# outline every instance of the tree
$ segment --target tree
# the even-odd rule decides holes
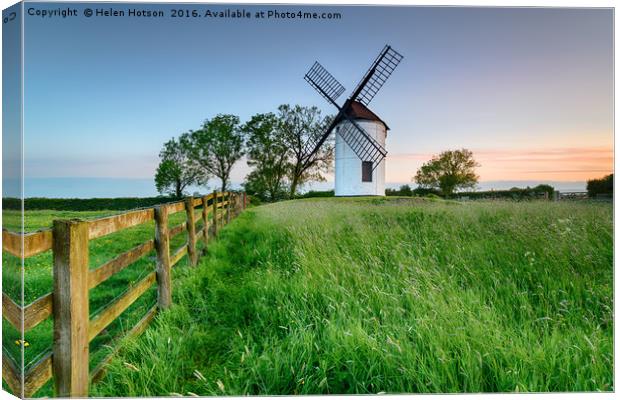
[[[155,177],[155,183],[157,191],[162,194],[166,193],[178,197],[182,197],[184,189],[193,184],[202,184],[207,181],[208,175],[193,165],[190,158],[190,148],[186,145],[188,134],[183,134],[178,141],[173,138],[164,144],[164,146],[159,155],[160,159],[160,163],[157,169]]]
[[[449,196],[453,194],[456,189],[473,188],[478,181],[478,177],[475,173],[475,168],[480,165],[475,161],[472,151],[465,149],[459,150],[445,151],[436,156],[422,166],[417,172],[414,178],[419,185],[424,188],[439,188],[444,196]]]
[[[309,181],[325,181],[323,174],[328,171],[333,159],[334,147],[331,141],[326,141],[316,153],[312,154],[312,144],[316,143],[325,132],[331,120],[329,116],[321,117],[321,111],[316,107],[310,107],[282,105],[278,109],[279,129],[284,138],[291,155],[288,177],[290,184],[289,194],[292,198],[296,193],[299,186]]]
[[[611,174],[599,179],[592,179],[587,181],[587,191],[589,197],[595,197],[600,194],[607,195],[613,195],[613,174]]]
[[[221,180],[221,191],[223,192],[227,190],[230,179],[230,173],[234,165],[243,155],[243,135],[239,128],[239,117],[227,114],[219,114],[210,120],[206,120],[200,130],[193,131],[188,138],[188,146],[191,150],[192,160],[195,166],[209,175],[213,175]]]
[[[291,153],[282,129],[278,129],[279,119],[272,113],[255,115],[245,124],[241,127],[241,131],[246,135],[247,164],[255,169],[246,177],[245,189],[248,193],[258,196],[263,200],[276,201],[286,196],[286,178],[291,166],[289,159]]]

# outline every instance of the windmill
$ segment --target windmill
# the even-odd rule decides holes
[[[338,109],[337,114],[323,135],[316,142],[306,143],[311,155],[318,151],[332,131],[336,132],[335,159],[335,196],[385,195],[385,159],[387,152],[384,145],[389,126],[367,107],[404,57],[387,44],[380,53],[348,99],[340,107],[336,100],[346,89],[321,65],[316,61],[303,78],[328,101]]]

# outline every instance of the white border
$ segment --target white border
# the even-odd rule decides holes
[[[424,1],[406,0],[391,0],[379,3],[375,1],[365,0],[320,0],[308,1],[290,0],[286,1],[276,0],[265,1],[253,0],[236,1],[232,0],[224,0],[204,2],[188,2],[157,0],[143,1],[126,2],[109,1],[119,3],[160,3],[247,4],[288,4],[311,5],[364,5],[387,6],[391,5],[408,6],[458,6],[481,7],[556,7],[579,8],[614,8],[614,99],[619,87],[615,79],[619,67],[615,62],[615,57],[618,40],[618,34],[615,28],[615,2],[610,0],[585,1],[581,0],[532,0],[526,1],[506,0],[502,1],[492,0],[478,0],[474,1],[460,0],[428,0]],[[388,395],[380,397],[397,400],[430,397],[434,399],[448,399],[456,397],[460,399],[516,399],[520,398],[535,399],[539,398],[550,399],[611,399],[616,397],[614,393],[560,393],[546,394],[532,393],[530,394],[462,394],[440,395]],[[618,308],[615,300],[620,286],[615,276],[616,254],[614,250],[614,323],[618,318]],[[315,400],[323,398],[323,396],[264,396],[260,398],[276,399],[285,398]],[[614,212],[614,249],[618,242],[618,229]],[[618,384],[620,375],[619,370],[616,366],[614,356],[614,385]],[[8,0],[0,0],[2,10],[17,2]],[[1,390],[0,399],[15,399],[15,397]],[[614,211],[620,192],[616,185],[614,196]],[[618,341],[614,324],[614,350],[618,348]],[[329,397],[335,399],[346,399],[354,396],[341,396],[335,395]],[[614,134],[615,132],[615,120],[618,114],[614,100]],[[83,3],[90,1],[64,1],[68,2]],[[616,168],[616,160],[614,156],[614,171]],[[155,399],[168,399],[167,396]],[[0,29],[0,42],[2,39],[2,34]],[[1,66],[1,52],[0,54],[0,70]],[[615,133],[614,135],[614,150],[615,148]],[[0,174],[2,167],[0,162]],[[2,101],[0,95],[0,106]],[[2,86],[0,81],[0,91]]]

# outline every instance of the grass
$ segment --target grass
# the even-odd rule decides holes
[[[155,250],[150,253],[90,291],[89,296],[89,304],[91,319],[143,277],[155,269]],[[99,266],[126,251],[154,237],[154,223],[150,222],[90,241],[89,249],[89,260],[91,269]],[[157,289],[153,286],[99,335],[90,343],[91,363],[90,367],[94,368],[97,364],[110,350],[109,346],[115,338],[134,325],[155,302]],[[24,303],[28,304],[40,297],[52,291],[52,251],[48,251],[25,260],[24,277]],[[48,210],[26,211],[24,222],[24,230],[28,232],[51,227],[53,220],[75,218],[92,219],[116,214],[120,211],[85,211],[79,212]],[[25,341],[29,344],[24,349],[24,362],[26,369],[52,349],[53,319],[49,318],[25,334]],[[2,276],[3,292],[19,304],[21,293],[21,270],[19,258],[4,252]],[[21,355],[20,345],[16,341],[21,338],[20,332],[7,322],[2,327],[3,345],[7,353],[20,365]],[[15,231],[21,231],[20,213],[16,211],[3,210],[3,228]],[[171,254],[186,241],[186,234],[180,234],[171,240]],[[185,211],[170,215],[169,223],[171,227],[185,221]],[[35,394],[39,396],[49,396],[53,394],[53,385],[50,381]],[[178,265],[188,264],[186,256]],[[203,226],[199,222],[197,230]]]
[[[127,396],[283,394],[562,391],[613,391],[613,273],[612,206],[608,204],[553,202],[452,202],[399,199],[312,199],[278,203],[249,209],[225,228],[197,269],[180,269],[174,280],[173,308],[161,314],[140,338],[124,341],[122,354],[115,358],[105,379],[90,390],[93,396]]]

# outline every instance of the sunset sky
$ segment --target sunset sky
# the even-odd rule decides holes
[[[386,182],[410,182],[419,165],[444,149],[470,148],[481,165],[478,172],[482,181],[583,181],[613,172],[613,86],[612,9],[376,7],[227,6],[209,9],[242,8],[253,12],[260,10],[340,12],[343,19],[326,21],[272,20],[135,19],[82,17],[85,6],[73,4],[80,17],[63,19],[25,16],[25,164],[27,177],[105,177],[152,178],[158,162],[157,155],[164,141],[196,127],[217,113],[233,113],[246,120],[255,113],[274,111],[282,103],[316,105],[329,114],[335,111],[302,78],[315,59],[322,63],[350,92],[386,42],[406,57],[369,107],[388,123]],[[233,181],[240,182],[250,169],[241,161],[233,173]],[[26,3],[26,7],[45,8],[44,3]],[[169,11],[171,6],[147,7]],[[129,8],[128,3],[112,7]]]

